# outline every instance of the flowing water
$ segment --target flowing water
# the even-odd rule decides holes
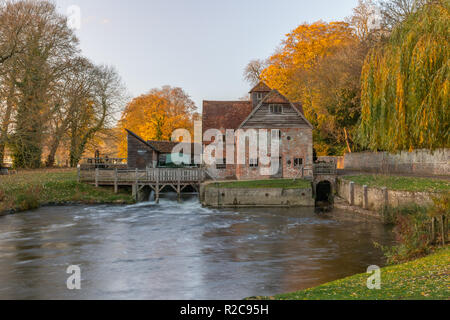
[[[202,208],[197,199],[186,199],[181,203],[168,199],[162,199],[160,204],[146,203],[129,206],[94,206],[46,207],[35,211],[0,217],[0,299],[238,299],[258,295],[272,295],[312,287],[323,283],[366,271],[369,265],[383,265],[382,253],[372,243],[388,244],[392,243],[392,232],[385,225],[338,212],[323,216],[308,208],[216,210]],[[79,265],[81,270],[81,290],[68,290],[66,283],[69,276],[66,272],[69,265]]]

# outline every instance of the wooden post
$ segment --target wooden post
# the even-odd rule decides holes
[[[99,170],[97,167],[95,170],[95,187],[99,187]]]
[[[116,167],[114,174],[114,193],[116,193],[117,195],[118,191],[118,171]]]
[[[79,184],[81,179],[80,178],[80,166],[78,163],[77,168],[77,181]]]
[[[441,224],[442,239],[442,243],[444,247],[446,243],[446,220],[445,215],[442,215],[441,219],[442,225]]]
[[[388,189],[386,187],[383,187],[382,189],[384,197],[384,207],[386,210],[389,206],[389,204]]]
[[[177,178],[177,188],[178,202],[181,202],[181,172],[180,170],[182,169],[178,169],[176,172]]]
[[[160,171],[158,170],[156,170],[156,184],[155,201],[158,205],[159,201],[159,194],[160,190],[159,183],[159,175]]]
[[[354,192],[355,188],[354,187],[355,183],[354,182],[350,182],[349,187],[349,198],[350,196],[349,202],[352,207],[355,203],[355,196]]]
[[[368,187],[369,186],[365,185],[363,187],[363,209],[367,210],[369,209],[368,196]]]
[[[137,199],[138,190],[137,192],[138,187],[137,189],[137,184],[133,184],[132,187],[132,196],[136,201]]]
[[[436,241],[436,219],[434,216],[432,219],[431,234],[432,243],[433,245]]]

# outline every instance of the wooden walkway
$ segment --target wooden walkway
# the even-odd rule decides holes
[[[201,183],[205,180],[205,174],[202,168],[158,168],[143,170],[99,169],[87,169],[78,167],[78,181],[95,185],[96,187],[103,186],[114,186],[114,192],[117,193],[120,186],[131,186],[133,191],[133,196],[137,198],[139,193],[146,187],[150,187],[155,193],[155,199],[158,203],[162,190],[167,187],[171,187],[179,196],[187,187],[191,187],[199,193]]]

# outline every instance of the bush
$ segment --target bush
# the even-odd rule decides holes
[[[35,209],[39,207],[40,205],[40,200],[39,202],[40,197],[41,189],[40,187],[31,187],[26,190],[26,192],[18,194],[16,197],[15,202],[16,208],[21,211],[25,211]]]
[[[382,247],[385,254],[388,259],[388,263],[393,264],[401,263],[407,261],[429,254],[437,243],[444,243],[448,232],[448,217],[450,210],[450,192],[438,198],[434,199],[434,204],[431,208],[418,207],[400,208],[396,209],[388,208],[384,211],[385,222],[395,222],[394,232],[396,236],[397,245],[390,248]],[[441,228],[436,227],[436,221],[441,221]]]

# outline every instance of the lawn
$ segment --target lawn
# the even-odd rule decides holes
[[[421,299],[438,300],[446,300],[450,299],[450,246],[445,248],[437,250],[437,252],[429,256],[410,262],[404,264],[386,267],[381,269],[381,290],[369,290],[367,287],[367,281],[370,276],[369,274],[361,274],[350,277],[325,284],[318,287],[292,293],[278,295],[274,297],[258,297],[249,299],[261,299],[266,300],[270,299],[283,300],[417,300]]]
[[[255,189],[264,188],[272,188],[295,189],[304,189],[311,188],[311,183],[312,182],[300,179],[294,181],[293,179],[280,179],[276,180],[266,180],[244,181],[235,181],[229,182],[213,183],[209,185],[213,187],[228,188],[232,189],[235,188],[257,188]]]
[[[399,176],[377,175],[359,175],[357,176],[348,176],[344,177],[345,180],[352,181],[360,185],[366,185],[369,187],[375,187],[380,188],[385,187],[391,190],[421,192],[441,192],[450,191],[450,181],[437,179],[427,178],[407,177]]]
[[[11,210],[21,211],[33,209],[45,204],[54,203],[56,204],[68,202],[87,203],[129,203],[133,202],[131,195],[127,193],[114,194],[112,189],[102,188],[96,188],[90,185],[79,183],[75,180],[77,175],[76,170],[62,170],[42,170],[22,171],[17,174],[8,176],[0,176],[0,212]]]

